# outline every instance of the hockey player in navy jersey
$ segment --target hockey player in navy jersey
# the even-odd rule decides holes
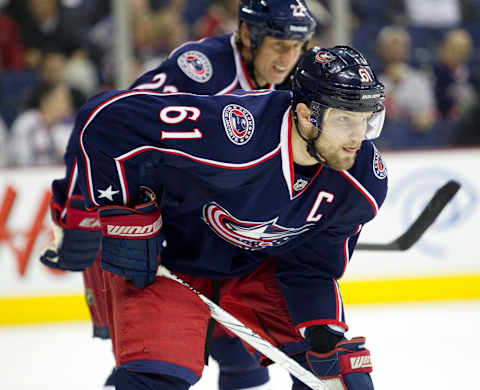
[[[237,89],[250,90],[260,88],[277,88],[279,83],[284,83],[312,35],[317,24],[302,0],[241,0],[239,7],[239,27],[237,32],[184,44],[170,54],[169,58],[158,67],[146,73],[133,83],[132,89],[145,89],[161,92],[174,92],[179,91],[206,94],[224,94]],[[58,237],[64,236],[55,242],[42,257],[42,262],[48,266],[68,270],[83,271],[86,297],[94,327],[94,335],[103,338],[109,338],[102,289],[101,273],[98,261],[92,262],[97,255],[99,243],[99,225],[95,213],[85,211],[76,186],[76,163],[70,152],[66,154],[67,173],[65,179],[55,181],[53,187],[54,198],[52,210]],[[216,327],[210,340],[210,352],[220,365],[219,388],[228,390],[258,387],[268,381],[268,371],[258,366],[256,359],[246,352],[240,341]],[[112,384],[114,379],[110,377],[106,384]]]
[[[343,275],[352,255],[362,226],[374,218],[385,198],[387,190],[387,172],[381,157],[371,140],[379,136],[385,115],[383,87],[362,55],[350,47],[319,48],[315,46],[303,57],[295,73],[291,92],[264,91],[213,96],[203,96],[181,93],[168,95],[142,90],[106,92],[90,100],[79,112],[74,133],[80,188],[89,208],[98,211],[103,234],[101,265],[104,271],[110,326],[117,365],[116,389],[187,389],[200,378],[204,362],[204,348],[209,311],[196,294],[176,282],[155,275],[159,262],[207,296],[211,296],[213,280],[219,281],[219,305],[326,381],[329,389],[372,390],[370,356],[363,337],[348,339],[343,335],[347,329],[337,280]],[[293,389],[302,390],[308,388],[294,378]]]
[[[315,30],[316,22],[303,0],[241,0],[239,6],[239,28],[235,33],[223,35],[186,43],[175,49],[159,67],[144,74],[135,81],[131,88],[154,90],[160,92],[191,92],[199,94],[214,95],[225,94],[237,89],[249,90],[274,88],[278,84],[284,83],[296,64],[299,57],[305,49]]]

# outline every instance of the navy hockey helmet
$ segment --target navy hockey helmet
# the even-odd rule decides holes
[[[313,35],[316,25],[316,21],[306,6],[303,0],[240,0],[239,9],[239,22],[245,22],[248,28],[253,49],[259,48],[265,36],[270,36],[278,39],[291,40],[308,41]]]
[[[292,83],[293,103],[294,108],[300,102],[311,104],[312,113],[311,121],[321,132],[321,123],[327,108],[335,108],[349,111],[362,112],[372,112],[366,133],[366,139],[376,139],[381,133],[385,116],[385,109],[383,102],[385,98],[384,87],[378,80],[374,72],[363,55],[358,51],[348,46],[336,46],[332,48],[314,47],[308,50],[300,60],[295,72]]]

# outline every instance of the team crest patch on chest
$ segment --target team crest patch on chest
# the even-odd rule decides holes
[[[180,68],[187,76],[195,81],[202,83],[206,83],[212,77],[213,71],[211,63],[209,59],[202,53],[198,51],[192,50],[184,53],[177,58],[177,63]]]
[[[375,148],[373,160],[373,163],[372,161],[374,175],[379,179],[385,179],[387,176],[387,168],[380,154],[376,148]]]
[[[252,114],[244,107],[234,104],[230,104],[223,109],[222,116],[223,123],[227,137],[236,145],[244,145],[250,140],[254,132],[255,126],[255,122]]]

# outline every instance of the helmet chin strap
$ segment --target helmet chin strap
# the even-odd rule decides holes
[[[317,162],[328,166],[325,158],[318,153],[315,147],[315,143],[321,134],[321,130],[316,126],[315,127],[317,130],[317,135],[313,138],[309,139],[304,136],[301,132],[299,128],[298,116],[295,108],[293,111],[293,117],[296,129],[297,132],[300,136],[306,143],[306,149],[309,155],[317,161]],[[316,122],[316,118],[311,118],[311,122]]]
[[[251,61],[245,64],[246,71],[253,82],[256,89],[267,89],[269,83],[266,84],[262,86],[260,85],[259,84],[255,76],[254,67],[254,58],[253,49],[252,52],[252,57]]]

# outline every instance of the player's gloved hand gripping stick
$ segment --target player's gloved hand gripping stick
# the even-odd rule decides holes
[[[72,271],[82,271],[91,265],[95,260],[100,247],[101,234],[99,220],[96,212],[85,210],[83,197],[79,195],[75,195],[68,199],[63,210],[60,205],[52,201],[51,206],[51,215],[53,223],[54,240],[41,256],[40,261],[45,265],[51,268]]]
[[[105,270],[121,276],[127,280],[131,280],[138,289],[154,282],[156,275],[157,268],[160,262],[160,253],[163,248],[164,236],[161,231],[162,225],[162,219],[161,212],[157,204],[155,194],[149,188],[141,187],[143,203],[132,208],[121,206],[104,206],[99,209],[99,214],[102,232],[102,246],[101,267]]]
[[[315,339],[318,335],[322,340],[322,334],[329,333],[323,326],[314,326],[307,329],[307,337],[313,349],[306,352],[304,365],[308,367],[318,376],[324,379],[329,389],[340,390],[374,390],[373,383],[369,374],[372,372],[372,365],[369,350],[365,348],[365,337],[356,337],[349,340],[343,338],[334,344],[333,350],[330,346],[326,349],[322,348],[315,348]],[[327,350],[328,348],[328,352],[321,352]],[[313,331],[308,332],[311,328]]]
[[[303,367],[297,362],[257,334],[234,317],[198,291],[172,273],[166,268],[160,265],[156,275],[161,276],[174,280],[193,291],[207,306],[211,312],[211,316],[217,321],[268,358],[282,367],[312,389],[317,390],[333,390],[323,381],[310,371]]]
[[[160,265],[157,272],[157,276],[162,276],[173,280],[190,289],[206,304],[215,320],[272,361],[278,364],[299,380],[314,390],[373,390],[373,385],[369,375],[372,370],[369,351],[364,348],[365,338],[359,337],[348,340],[344,339],[338,342],[333,350],[327,353],[318,353],[314,351],[307,351],[306,360],[309,370],[264,339],[208,298],[171,272],[165,267]]]

